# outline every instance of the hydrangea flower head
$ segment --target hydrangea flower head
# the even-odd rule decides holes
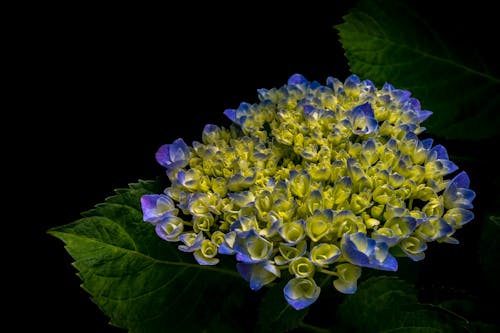
[[[194,260],[201,265],[217,265],[223,256],[235,256],[237,270],[254,291],[280,278],[282,270],[288,270],[290,278],[283,291],[285,300],[295,309],[302,309],[315,303],[321,291],[316,278],[323,273],[333,276],[333,287],[345,295],[354,293],[363,268],[397,272],[398,262],[393,253],[403,253],[414,261],[423,260],[429,241],[457,243],[453,233],[475,218],[472,211],[475,192],[469,188],[470,181],[465,171],[458,172],[458,166],[450,160],[445,147],[428,138],[421,140],[418,136],[426,129],[420,124],[433,113],[422,109],[418,100],[412,97],[410,92],[385,84],[380,90],[370,81],[351,74],[344,82],[330,76],[324,85],[295,73],[281,88],[258,89],[258,104],[241,103],[238,108],[223,111],[231,122],[228,128],[211,124],[204,126],[201,143],[196,141],[189,145],[180,138],[157,149],[156,159],[165,169],[171,185],[161,194],[146,194],[141,199],[144,221],[153,224],[159,237],[169,242],[176,242],[180,251],[193,253]]]

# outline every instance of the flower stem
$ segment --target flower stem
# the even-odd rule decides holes
[[[322,270],[319,270],[319,272],[329,275],[333,276],[337,276],[339,275],[335,272],[324,269],[320,269]]]
[[[329,333],[331,332],[327,329],[319,327],[302,322],[299,325],[299,327],[305,330],[305,331],[317,333]]]

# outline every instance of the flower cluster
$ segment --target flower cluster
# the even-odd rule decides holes
[[[232,121],[228,128],[210,124],[204,127],[201,142],[194,141],[191,146],[179,139],[160,147],[156,154],[157,162],[165,168],[171,185],[161,194],[146,194],[141,199],[144,220],[154,225],[158,236],[169,242],[178,242],[179,251],[191,252],[199,265],[217,265],[221,255],[234,255],[238,263],[236,268],[253,290],[257,290],[281,276],[282,270],[289,270],[291,278],[283,289],[286,300],[296,310],[312,305],[321,293],[316,280],[319,273],[334,276],[333,285],[341,293],[355,293],[362,268],[396,271],[399,266],[394,253],[403,254],[416,261],[423,259],[428,242],[458,243],[452,236],[456,230],[473,219],[472,204],[475,194],[469,187],[469,178],[465,172],[456,172],[458,168],[449,158],[446,149],[429,138],[421,140],[417,136],[426,129],[419,124],[431,115],[430,111],[422,110],[419,101],[408,92],[386,84],[379,90],[370,80],[361,80],[354,73],[343,82],[329,76],[324,86],[295,73],[282,88],[258,89],[258,104],[241,103],[237,109],[228,109],[223,113]]]

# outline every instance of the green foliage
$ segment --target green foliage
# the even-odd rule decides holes
[[[309,308],[306,308],[298,311],[292,308],[286,301],[283,296],[283,289],[288,281],[289,278],[282,278],[279,283],[272,286],[267,292],[261,303],[259,309],[258,326],[259,332],[287,332],[298,327],[308,312]]]
[[[500,231],[500,217],[491,215],[483,221],[483,226],[481,234],[480,251],[480,255],[481,267],[487,283],[490,283],[492,289],[500,296],[500,287],[497,282],[500,281],[500,269],[499,265],[500,255],[500,243],[499,239]]]
[[[421,333],[450,332],[467,332],[466,326],[467,322],[452,313],[440,308],[418,303],[417,291],[411,285],[404,281],[394,277],[381,277],[371,278],[362,283],[356,293],[347,297],[340,306],[337,315],[342,328],[349,332],[366,332],[367,328],[372,332],[417,332]]]
[[[160,183],[153,181],[138,181],[127,188],[116,190],[116,194],[83,214],[82,218],[72,223],[50,229],[49,234],[63,241],[85,289],[102,312],[109,317],[111,325],[136,333],[192,332],[329,332],[315,325],[332,327],[331,332],[486,332],[498,332],[498,325],[482,321],[483,309],[476,303],[477,295],[464,290],[463,297],[442,298],[432,304],[422,303],[418,288],[431,288],[419,279],[419,271],[423,264],[399,257],[400,269],[389,277],[385,272],[367,270],[354,295],[343,295],[334,290],[330,280],[321,287],[323,297],[311,307],[296,312],[283,298],[283,287],[289,281],[284,270],[283,278],[257,292],[252,291],[235,269],[235,259],[225,255],[217,266],[199,266],[191,254],[180,252],[175,243],[169,243],[159,238],[150,224],[143,221],[139,198],[146,193],[161,193]],[[370,79],[379,86],[388,81],[397,88],[409,90],[422,104],[422,108],[435,112],[424,124],[433,136],[463,140],[482,140],[498,135],[500,100],[500,79],[455,50],[407,1],[359,0],[344,18],[345,22],[336,26],[352,72],[364,79]],[[491,292],[491,300],[498,301],[500,274],[498,263],[500,223],[498,211],[490,214],[478,213],[482,220],[480,242],[477,251],[480,261],[479,281]],[[485,194],[478,191],[478,200],[484,200]],[[464,148],[464,161],[469,156]],[[468,262],[462,268],[469,269]]]
[[[406,1],[390,1],[384,0],[366,1],[362,0],[357,3],[344,18],[344,22],[336,26],[352,72],[364,79],[369,79],[379,86],[387,82],[398,88],[409,90],[421,102],[423,109],[429,109],[435,113],[424,123],[429,132],[434,135],[454,139],[467,139],[478,140],[498,135],[500,100],[498,93],[500,89],[500,79],[482,68],[483,64],[478,61],[474,62],[468,60],[469,56],[454,50],[451,44],[436,32],[435,28]]]
[[[73,223],[51,229],[49,233],[63,241],[68,252],[75,260],[74,264],[83,282],[83,288],[91,295],[93,300],[111,320],[111,324],[138,333],[189,331],[219,332],[224,331],[231,332],[241,324],[236,320],[242,301],[249,289],[234,268],[234,262],[223,263],[213,267],[198,265],[191,255],[178,251],[176,245],[164,241],[157,237],[153,227],[143,221],[140,206],[140,197],[147,193],[156,193],[160,191],[157,183],[150,181],[141,181],[136,184],[131,184],[129,189],[118,189],[118,195],[111,197],[91,211],[85,213],[83,218]]]

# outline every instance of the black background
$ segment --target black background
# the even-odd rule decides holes
[[[73,5],[49,8],[32,9],[31,14],[36,18],[27,30],[22,68],[27,69],[24,82],[26,94],[20,100],[27,113],[20,107],[17,113],[27,139],[17,151],[24,167],[23,178],[29,185],[22,191],[36,214],[20,211],[16,219],[35,236],[24,256],[28,280],[21,289],[25,295],[12,308],[20,331],[35,324],[38,329],[54,332],[123,332],[107,325],[108,320],[80,287],[80,281],[62,242],[46,234],[47,229],[74,221],[84,212],[114,193],[114,188],[122,188],[139,179],[154,179],[165,171],[155,163],[154,154],[159,146],[181,137],[187,142],[200,139],[203,126],[208,123],[228,125],[229,121],[223,114],[224,109],[237,107],[241,102],[257,103],[257,88],[280,87],[294,72],[323,83],[329,75],[344,80],[350,73],[334,25],[340,23],[353,1],[309,1],[298,4],[287,2],[280,7],[257,3],[223,5],[189,3],[157,6],[142,4]],[[490,51],[496,37],[493,9],[486,7],[486,0],[470,5],[435,8],[428,3],[425,12],[433,23],[440,25],[460,48],[476,50],[493,63],[497,57]]]

